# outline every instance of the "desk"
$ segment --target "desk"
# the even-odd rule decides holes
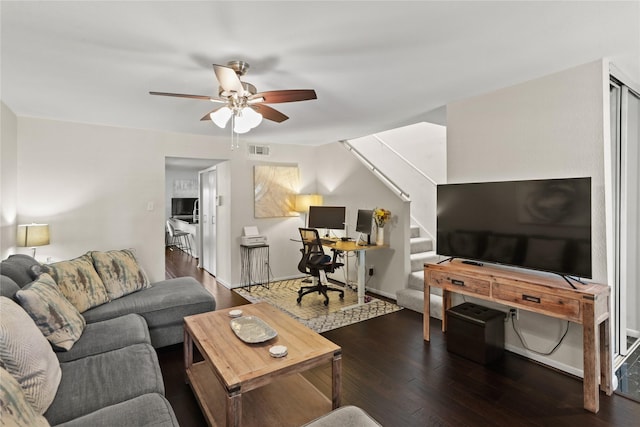
[[[343,241],[339,239],[323,239],[321,241],[322,245],[339,251],[350,252],[355,252],[357,255],[358,264],[357,279],[358,303],[354,305],[342,308],[345,310],[364,304],[365,297],[366,269],[366,257],[365,255],[367,251],[380,249],[389,247],[388,245],[374,246],[359,245],[354,241]]]
[[[594,283],[581,284],[575,283],[577,289],[573,289],[559,276],[507,269],[489,265],[475,266],[464,264],[458,260],[453,260],[440,264],[424,264],[424,296],[423,335],[425,342],[430,340],[429,324],[430,320],[430,286],[443,289],[443,313],[451,306],[451,294],[456,293],[470,296],[580,324],[583,326],[583,363],[584,367],[583,392],[584,408],[597,414],[599,408],[599,388],[608,395],[612,395],[612,361],[609,346],[609,308],[610,290],[608,286]],[[442,322],[442,331],[446,331],[446,315]]]

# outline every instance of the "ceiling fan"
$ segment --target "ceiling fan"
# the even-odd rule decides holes
[[[257,92],[255,86],[239,79],[248,71],[249,64],[243,61],[229,61],[226,66],[213,64],[213,68],[219,84],[218,97],[160,92],[148,92],[153,95],[167,96],[206,100],[223,105],[211,111],[201,118],[202,121],[210,120],[223,129],[231,118],[234,133],[244,133],[259,125],[263,118],[279,123],[289,119],[286,115],[266,104],[282,103],[317,99],[315,91],[311,89],[266,91],[267,92]]]

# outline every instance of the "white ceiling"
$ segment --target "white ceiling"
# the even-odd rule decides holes
[[[291,118],[280,124],[266,121],[242,137],[244,141],[258,143],[322,144],[371,134],[424,120],[444,124],[446,104],[606,57],[638,82],[640,78],[640,2],[458,1],[253,2],[171,1],[109,2],[1,1],[1,99],[16,115],[225,137],[230,131],[198,120],[215,106],[207,101],[151,96],[149,90],[216,96],[217,85],[211,65],[239,59],[252,65],[244,80],[256,85],[258,91],[315,88],[318,100],[272,105]]]

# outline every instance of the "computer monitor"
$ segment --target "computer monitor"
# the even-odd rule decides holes
[[[308,223],[308,228],[343,230],[345,227],[345,222],[346,208],[343,206],[309,206]]]
[[[370,236],[372,232],[373,216],[373,210],[367,210],[359,209],[357,214],[356,231],[357,232],[367,235],[367,244],[370,244]]]

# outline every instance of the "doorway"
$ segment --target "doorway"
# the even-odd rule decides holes
[[[202,231],[200,226],[203,208],[201,198],[201,191],[200,172],[211,169],[224,160],[175,157],[165,157],[165,219],[164,223],[171,222],[177,230],[187,232],[191,250],[187,252],[191,256],[198,259],[198,265],[202,264]],[[186,215],[176,215],[172,207],[174,199],[189,200],[189,205],[185,212],[180,212]],[[197,200],[194,205],[193,199]]]
[[[614,330],[614,365],[619,384],[618,391],[624,394],[638,395],[640,384],[629,380],[629,365],[638,366],[633,359],[640,357],[640,317],[638,311],[640,304],[640,267],[637,261],[640,257],[640,172],[640,90],[634,88],[627,82],[612,76],[610,80],[610,95],[612,171],[613,206],[614,274],[613,294]]]

